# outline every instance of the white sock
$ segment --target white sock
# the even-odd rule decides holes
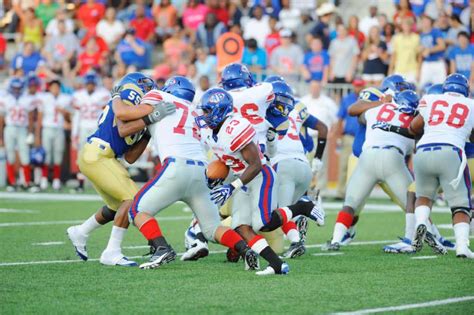
[[[106,248],[105,251],[121,251],[121,244],[128,229],[124,228],[118,227],[114,225],[112,228],[111,234]]]
[[[422,224],[426,225],[429,229],[430,223],[429,225],[428,221],[430,214],[431,209],[427,206],[423,205],[422,206],[418,206],[415,210],[416,226],[420,226],[418,225]]]
[[[94,230],[102,226],[102,225],[98,223],[95,217],[95,214],[94,214],[79,226],[78,228],[81,233],[87,236]]]
[[[295,229],[290,229],[286,235],[288,239],[291,243],[295,243],[300,242],[300,237],[299,232]]]
[[[333,233],[333,237],[332,238],[331,243],[341,243],[342,240],[344,236],[348,229],[345,225],[339,222],[336,222]]]
[[[462,248],[469,247],[469,231],[470,227],[468,223],[463,222],[459,223],[458,223],[453,226],[456,242],[456,249],[460,249]]]
[[[436,236],[435,237],[439,240],[442,237],[436,225],[432,222],[431,221],[431,226],[432,234]]]
[[[415,214],[413,213],[406,213],[405,234],[405,238],[411,240],[413,240],[415,232]]]

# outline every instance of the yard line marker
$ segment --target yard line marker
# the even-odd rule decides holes
[[[38,213],[41,211],[36,210],[20,209],[4,208],[0,208],[0,213],[16,213],[23,214],[21,213],[27,214]]]
[[[474,300],[474,296],[465,296],[463,297],[451,298],[440,300],[435,300],[421,303],[409,304],[379,308],[365,309],[349,312],[345,312],[333,313],[339,315],[352,315],[367,314],[371,314],[385,312],[406,310],[411,309],[432,307],[437,306]]]
[[[345,253],[343,252],[331,252],[329,253],[313,253],[312,256],[335,256],[342,255]]]
[[[411,259],[423,260],[428,259],[434,259],[438,258],[438,256],[432,255],[430,256],[421,256],[411,257]]]
[[[451,224],[437,224],[436,227],[437,225],[438,229],[446,229],[453,230],[453,225]]]
[[[58,245],[62,245],[66,243],[63,241],[52,241],[50,242],[46,242],[32,243],[32,245],[37,246],[47,246]]]

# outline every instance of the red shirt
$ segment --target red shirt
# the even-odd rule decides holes
[[[99,21],[104,17],[105,13],[105,6],[100,3],[95,3],[91,5],[85,3],[80,6],[77,12],[76,16],[78,20],[82,21],[85,28],[90,29],[94,29]]]
[[[149,38],[155,31],[155,23],[152,18],[143,17],[145,18],[138,19],[134,19],[130,22],[130,26],[135,29],[135,33],[136,37],[145,41],[149,40]]]
[[[78,61],[80,62],[81,66],[78,74],[81,76],[85,75],[88,71],[98,67],[100,66],[100,62],[102,58],[102,55],[100,51],[98,51],[92,54],[89,54],[86,52],[81,53],[78,57]]]
[[[227,27],[230,18],[229,13],[226,9],[222,8],[208,8],[208,13],[214,13],[219,21],[224,23]]]
[[[357,34],[355,30],[349,30],[348,34],[353,37],[358,42],[359,48],[362,48],[364,44],[365,40],[365,36],[362,32],[358,31]]]
[[[281,42],[279,33],[278,32],[276,33],[270,34],[266,37],[265,42],[265,49],[267,52],[268,58],[268,60],[272,52],[276,47],[280,46]]]
[[[5,39],[1,33],[0,34],[0,55],[3,55],[5,53],[6,49],[6,45],[7,43]]]
[[[81,41],[80,44],[83,47],[85,47],[90,38],[95,38],[97,47],[100,52],[103,53],[107,52],[108,50],[108,46],[104,39],[103,38],[99,36],[94,34],[96,32],[88,32]]]

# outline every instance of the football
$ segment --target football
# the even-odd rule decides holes
[[[223,162],[219,160],[215,160],[211,162],[210,162],[207,168],[207,172],[206,173],[208,178],[211,179],[225,179],[227,176],[229,172],[229,167]]]

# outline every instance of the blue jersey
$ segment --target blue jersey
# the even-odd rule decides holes
[[[474,143],[468,142],[466,142],[465,149],[465,153],[468,159],[469,158],[474,158]]]
[[[422,47],[423,45],[423,48],[427,48],[431,49],[437,45],[437,41],[439,38],[443,38],[443,35],[439,29],[434,28],[430,32],[424,33],[420,33],[420,42]],[[424,62],[425,61],[435,61],[442,60],[444,56],[444,52],[442,51],[438,51],[440,52],[436,52],[430,53],[427,57],[423,57]]]
[[[140,140],[144,132],[144,131],[138,133],[124,138],[120,137],[118,130],[117,124],[113,110],[112,101],[110,100],[100,116],[98,122],[98,129],[87,139],[98,138],[108,143],[115,154],[116,157],[119,157],[126,153],[131,146]],[[126,84],[121,94],[121,98],[123,102],[131,106],[139,104],[143,96],[143,92],[139,87],[132,84]]]
[[[353,156],[359,157],[362,152],[362,148],[365,141],[366,131],[366,125],[360,124],[357,120],[358,126],[357,131],[356,131],[352,148]],[[376,88],[371,87],[365,89],[361,91],[358,98],[369,102],[378,101],[384,95],[381,91]]]

